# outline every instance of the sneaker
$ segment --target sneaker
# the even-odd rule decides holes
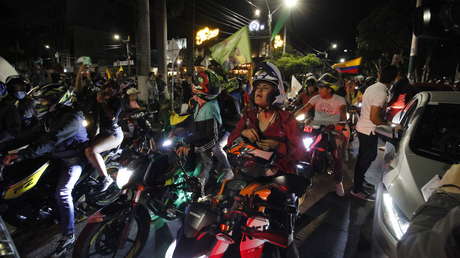
[[[342,183],[338,183],[337,185],[336,183],[336,193],[339,197],[343,197],[345,195],[344,188]]]
[[[104,192],[105,191],[114,183],[114,180],[109,176],[106,177],[102,180],[101,185],[100,192]]]
[[[73,233],[72,235],[64,236],[59,241],[57,246],[56,249],[51,256],[52,257],[60,257],[62,256],[69,251],[73,246],[75,242],[75,237]]]
[[[356,198],[367,201],[373,202],[375,201],[375,197],[371,194],[364,192],[365,191],[354,192],[354,190],[352,190],[351,189],[350,194]]]

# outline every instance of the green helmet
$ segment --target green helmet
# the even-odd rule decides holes
[[[75,99],[74,94],[65,87],[60,84],[49,84],[37,89],[32,92],[32,96],[35,100],[37,104],[36,105],[36,109],[39,117],[43,116],[47,113],[51,111],[58,105],[71,106]]]

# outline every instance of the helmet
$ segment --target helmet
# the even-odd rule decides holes
[[[82,56],[78,58],[76,62],[76,64],[80,64],[81,66],[81,64],[89,66],[92,64],[91,59],[90,57],[86,56]]]
[[[316,78],[312,75],[308,77],[307,77],[306,81],[306,85],[307,87],[311,86],[315,86],[317,83],[317,82]]]
[[[9,95],[14,97],[17,99],[23,99],[27,94],[26,92],[29,84],[24,78],[18,75],[12,75],[14,76],[9,76],[6,80],[6,87],[8,94]]]
[[[284,103],[285,97],[285,93],[282,76],[280,71],[274,64],[267,62],[263,62],[256,65],[255,72],[253,78],[253,89],[260,82],[267,82],[273,85],[276,90],[270,102],[273,104],[280,104]]]
[[[36,100],[37,104],[36,108],[38,117],[42,117],[47,113],[55,109],[56,106],[59,105],[71,106],[73,102],[74,98],[73,93],[65,88],[65,87],[59,84],[49,84],[37,90],[32,93],[32,97]]]
[[[214,99],[220,94],[221,90],[222,78],[215,73],[211,70],[203,67],[196,67],[192,77],[193,82],[192,87],[193,93],[205,99],[210,100]]]
[[[336,77],[329,73],[325,73],[320,77],[318,81],[322,81],[321,82],[323,85],[326,84],[332,89],[336,92],[338,91],[340,87],[337,84],[338,80]],[[321,87],[320,84],[321,83],[318,83],[318,87]]]

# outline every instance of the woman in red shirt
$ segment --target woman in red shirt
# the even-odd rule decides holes
[[[295,173],[295,165],[301,159],[304,150],[301,146],[301,140],[300,133],[296,126],[296,120],[289,112],[281,110],[278,106],[284,101],[285,95],[282,78],[280,73],[277,67],[270,63],[261,63],[254,76],[253,86],[253,90],[251,94],[251,104],[245,111],[243,116],[235,128],[230,135],[228,141],[229,147],[237,138],[242,137],[250,142],[256,144],[260,149],[277,152],[276,159],[273,167],[266,171],[266,176],[272,176],[283,173]]]

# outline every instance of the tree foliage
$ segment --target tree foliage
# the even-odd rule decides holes
[[[391,62],[393,54],[402,54],[407,57],[410,49],[410,41],[412,33],[411,24],[411,14],[415,5],[412,1],[408,1],[392,0],[377,8],[361,21],[357,28],[358,32],[357,40],[358,50],[359,54],[363,57],[365,70],[369,71],[374,71],[385,62]]]
[[[278,59],[275,55],[275,58],[271,60],[280,70],[285,77],[285,79],[289,79],[293,75],[297,76],[307,74],[305,73],[312,72],[315,67],[322,66],[322,61],[314,54],[301,55],[297,54],[286,54],[278,57]]]

